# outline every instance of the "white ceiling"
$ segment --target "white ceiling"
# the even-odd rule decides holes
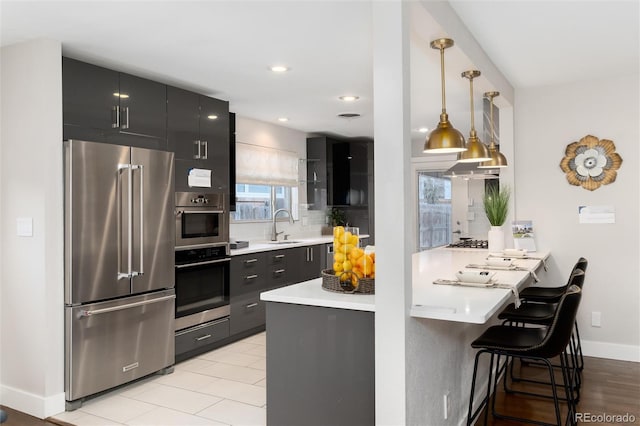
[[[55,39],[62,43],[64,55],[193,90],[230,101],[230,110],[240,115],[308,132],[324,132],[347,136],[373,137],[372,70],[372,2],[343,0],[339,1],[96,1],[14,1],[0,0],[0,41],[3,46],[40,37]],[[638,71],[639,53],[639,7],[637,1],[513,1],[452,1],[451,6],[491,60],[515,88],[558,84]],[[413,2],[411,44],[412,128],[436,125],[440,111],[439,53],[427,47],[430,40],[448,35],[417,2]],[[447,109],[463,134],[469,129],[469,82],[460,77],[460,72],[475,66],[455,47],[446,51],[447,77]],[[483,91],[495,90],[480,78],[474,81],[477,109]],[[284,64],[292,68],[288,73],[276,75],[267,70],[273,64]],[[360,99],[349,105],[337,98],[347,94],[359,95]],[[362,116],[354,119],[337,118],[338,113],[357,112]],[[284,125],[276,120],[283,116],[290,118]],[[425,138],[415,131],[415,138]]]

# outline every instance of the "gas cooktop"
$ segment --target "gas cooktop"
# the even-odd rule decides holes
[[[488,241],[486,240],[462,239],[460,241],[452,243],[445,247],[452,248],[467,248],[488,249]]]

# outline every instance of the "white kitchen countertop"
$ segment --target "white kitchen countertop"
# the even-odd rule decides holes
[[[278,244],[268,241],[264,241],[250,242],[248,247],[240,249],[231,249],[230,252],[231,256],[234,256],[267,251],[315,245],[333,243],[333,235],[326,235],[324,236],[305,238],[290,238],[290,240],[295,242],[287,243],[281,243],[286,240],[279,240]],[[369,234],[361,234],[359,238],[368,238]]]
[[[414,254],[412,260],[413,297],[410,315],[414,317],[444,320],[469,323],[485,323],[508,302],[514,300],[514,295],[509,288],[490,288],[438,285],[432,284],[435,279],[455,279],[455,272],[462,269],[468,264],[483,264],[489,252],[482,249],[457,249],[439,248]],[[331,292],[321,287],[321,277],[308,281],[261,293],[261,300],[265,301],[375,312],[375,295],[349,294]],[[498,283],[514,285],[521,290],[531,275],[530,271],[501,271],[496,271],[494,278]],[[549,251],[539,251],[528,255],[532,258],[514,260],[517,266],[535,271],[542,266],[543,260],[549,257]]]
[[[471,323],[485,323],[507,302],[515,300],[515,296],[510,289],[498,288],[469,287],[433,284],[434,279],[456,279],[454,272],[465,269],[466,264],[484,264],[489,252],[483,249],[456,249],[440,248],[414,254],[412,260],[413,297],[410,315],[415,317]],[[495,282],[518,286],[518,290],[522,288],[531,274],[527,271],[510,271],[498,270],[494,276]],[[516,265],[534,271],[538,269],[549,255],[548,250],[529,253],[530,258],[514,260]]]
[[[278,302],[323,307],[365,311],[375,312],[375,295],[365,294],[348,294],[329,291],[322,288],[322,278],[315,279],[269,291],[261,293],[261,300],[269,302]]]

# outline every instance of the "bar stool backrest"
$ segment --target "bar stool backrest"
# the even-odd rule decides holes
[[[530,348],[526,351],[529,355],[538,357],[551,358],[561,353],[566,348],[569,343],[573,329],[577,312],[581,298],[581,288],[576,285],[571,285],[559,301],[553,322],[549,327],[545,338],[537,345]],[[582,274],[577,274],[584,276],[584,274],[581,270]]]
[[[586,273],[588,262],[586,258],[582,257],[580,257],[574,266],[572,273],[574,270],[579,269]]]

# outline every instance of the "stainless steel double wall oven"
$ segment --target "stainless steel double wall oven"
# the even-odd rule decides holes
[[[229,247],[228,202],[224,193],[186,192],[177,192],[175,197],[176,205],[175,287],[176,293],[176,361],[184,359],[215,342],[229,336],[229,319],[230,307],[229,303],[230,259]]]

